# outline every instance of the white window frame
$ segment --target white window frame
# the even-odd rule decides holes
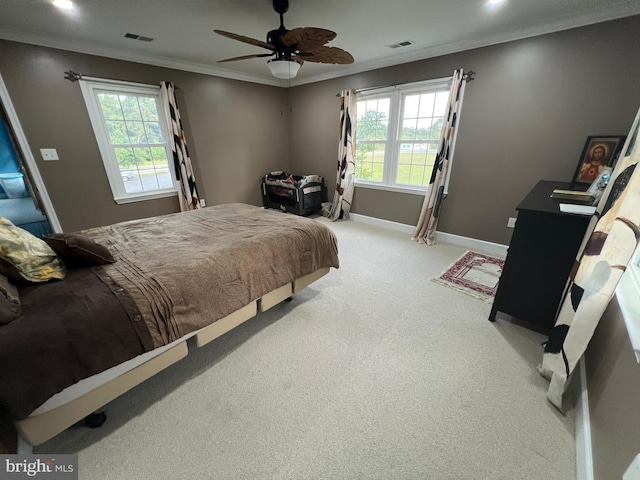
[[[79,79],[81,89],[89,115],[115,202],[119,204],[129,203],[173,196],[177,196],[177,186],[174,169],[171,164],[173,157],[169,141],[167,118],[161,97],[159,86],[103,79],[85,79]],[[164,146],[169,164],[169,171],[172,181],[172,187],[145,192],[130,193],[126,191],[114,149],[110,141],[106,123],[97,94],[104,92],[154,97],[158,113],[160,126],[164,141]]]
[[[377,98],[390,98],[390,103],[388,133],[388,138],[386,142],[380,141],[376,143],[386,143],[385,154],[385,163],[383,177],[383,182],[375,182],[359,179],[355,179],[355,186],[365,188],[421,195],[425,194],[427,186],[420,186],[400,185],[395,183],[398,165],[399,145],[405,142],[399,138],[402,130],[402,123],[403,113],[402,108],[404,104],[403,100],[405,96],[418,93],[425,93],[436,90],[450,90],[453,77],[442,78],[383,88],[358,93],[357,101],[366,100],[373,100]],[[445,185],[444,193],[447,194],[458,128],[456,128],[450,151],[450,160]],[[458,110],[458,121],[459,123],[465,84],[463,81]],[[356,131],[356,144],[358,140]]]

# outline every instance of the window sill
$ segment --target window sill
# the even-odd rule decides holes
[[[169,197],[173,196],[177,196],[178,193],[177,190],[172,190],[168,191],[162,191],[153,193],[137,195],[129,195],[125,197],[114,197],[115,202],[118,204],[124,204],[137,202]]]
[[[640,363],[640,303],[638,294],[640,291],[640,279],[635,271],[628,269],[622,276],[616,290],[616,295],[634,352],[638,363]]]
[[[418,187],[414,188],[410,187],[405,187],[386,185],[365,183],[356,181],[354,187],[361,188],[380,190],[401,193],[424,196],[426,192],[426,187]]]

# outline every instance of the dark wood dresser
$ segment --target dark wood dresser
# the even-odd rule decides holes
[[[497,312],[502,312],[524,321],[533,329],[545,332],[549,331],[554,325],[556,313],[579,248],[589,223],[590,216],[562,213],[559,207],[560,203],[570,202],[549,197],[554,189],[571,189],[570,182],[540,181],[516,208],[518,212],[516,223],[490,314],[489,321],[495,321]]]

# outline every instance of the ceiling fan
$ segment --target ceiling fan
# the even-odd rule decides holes
[[[334,32],[326,29],[311,27],[296,28],[288,31],[283,24],[283,14],[289,10],[289,0],[273,0],[273,8],[280,17],[280,25],[278,29],[272,30],[267,33],[266,42],[233,33],[220,30],[213,30],[217,34],[252,45],[261,47],[271,51],[271,53],[266,53],[240,56],[221,60],[217,63],[264,57],[275,57],[267,62],[272,74],[277,78],[288,79],[295,77],[300,67],[305,61],[318,63],[333,64],[352,64],[354,60],[351,54],[341,48],[325,46],[338,35]]]

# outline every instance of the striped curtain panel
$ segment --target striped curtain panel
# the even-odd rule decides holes
[[[546,398],[562,412],[562,400],[569,378],[586,349],[603,313],[607,307],[626,268],[640,240],[640,169],[635,167],[640,159],[640,148],[637,144],[640,115],[639,111],[608,185],[598,204],[597,209],[578,254],[579,266],[574,279],[570,281],[555,324],[545,345],[542,362],[537,370],[550,381]]]
[[[340,136],[338,152],[338,160],[336,188],[331,208],[328,217],[331,221],[342,219],[348,219],[354,190],[355,170],[355,144],[357,109],[357,105],[356,94],[354,90],[350,89],[341,91],[340,124]]]
[[[434,245],[437,224],[449,166],[449,162],[452,154],[452,144],[456,130],[463,83],[463,69],[457,69],[453,75],[445,121],[443,127],[438,151],[432,173],[416,228],[411,239],[429,245]]]
[[[193,210],[201,208],[196,186],[195,179],[190,158],[188,152],[180,115],[175,98],[174,87],[172,83],[164,81],[160,83],[162,100],[166,111],[175,172],[178,190],[178,195],[181,211]]]

